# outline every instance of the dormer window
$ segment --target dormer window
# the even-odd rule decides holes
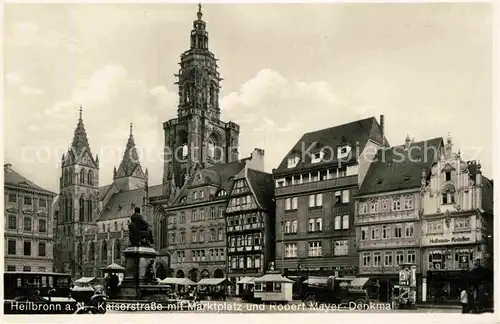
[[[222,191],[221,189],[217,195],[219,197],[226,196],[227,194],[227,192],[226,191],[222,189]]]
[[[322,150],[313,154],[312,153],[312,158],[311,163],[317,163],[321,162],[325,154],[323,150]]]
[[[344,145],[346,146],[342,146],[338,147],[337,153],[337,157],[339,158],[343,158],[348,157],[351,152],[351,147],[348,145]]]
[[[287,162],[287,166],[288,168],[292,168],[296,167],[300,160],[300,158],[299,156],[296,156],[288,158]]]

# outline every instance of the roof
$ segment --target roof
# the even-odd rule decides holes
[[[9,163],[4,166],[4,186],[9,186],[18,188],[22,188],[29,189],[35,191],[55,197],[57,194],[52,192],[37,185],[13,169]]]
[[[113,194],[106,205],[104,207],[99,217],[99,221],[103,221],[130,217],[133,213],[134,207],[143,205],[143,200],[145,196],[145,188],[139,188],[133,190],[125,191]]]
[[[155,185],[153,186],[148,186],[148,195],[151,199],[151,197],[155,197],[162,196],[163,194],[163,185]]]
[[[168,277],[160,281],[159,279],[159,283],[161,284],[165,284],[167,285],[169,284],[188,285],[196,285],[196,283],[187,278],[178,278]]]
[[[425,169],[426,175],[439,155],[439,152],[443,144],[443,139],[440,137],[429,140],[411,143],[408,149],[403,145],[378,150],[376,156],[371,164],[359,190],[358,195],[364,195],[374,193],[378,193],[409,189],[420,188],[422,173]]]
[[[270,210],[274,208],[273,201],[275,185],[272,174],[267,173],[251,169],[247,169],[247,179],[249,184],[252,188],[259,205],[266,210]]]
[[[78,279],[74,282],[77,283],[90,283],[96,280],[98,278],[94,277],[82,277]]]
[[[206,279],[202,279],[196,284],[199,285],[219,285],[225,283],[229,283],[229,280],[226,278],[204,278]]]
[[[281,275],[282,274],[267,274],[263,276],[256,278],[252,281],[255,283],[272,282],[292,283],[294,283],[294,281]]]
[[[331,165],[339,162],[337,158],[337,148],[347,144],[353,148],[352,153],[349,159],[342,160],[343,163],[348,163],[357,159],[357,155],[362,152],[369,139],[380,144],[388,142],[383,136],[381,127],[375,117],[372,117],[364,119],[355,121],[341,125],[304,134],[283,159],[277,168],[273,173],[276,174],[297,172],[297,171],[325,165]],[[323,162],[311,164],[311,154],[320,152],[322,148],[326,148],[324,152]],[[287,164],[288,158],[298,155],[301,159],[295,168],[288,168]]]
[[[111,185],[107,185],[105,186],[99,187],[99,196],[101,199],[104,198],[104,197],[110,188],[111,188],[112,184]]]
[[[254,279],[256,278],[254,277],[244,277],[235,283],[240,284],[252,284]]]
[[[125,268],[115,263],[113,263],[101,269],[104,270],[109,270],[120,271],[124,271],[125,269]]]

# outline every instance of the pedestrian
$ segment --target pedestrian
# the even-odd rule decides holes
[[[461,292],[460,296],[460,300],[462,305],[462,314],[469,313],[469,302],[468,293],[466,289],[464,288]]]

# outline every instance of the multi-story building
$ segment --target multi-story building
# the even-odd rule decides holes
[[[162,214],[160,210],[149,208],[148,199],[161,194],[162,186],[148,187],[148,172],[142,170],[135,145],[131,125],[129,138],[125,148],[123,159],[118,169],[113,171],[113,184],[99,187],[99,163],[98,156],[92,155],[82,116],[82,108],[70,149],[63,157],[61,167],[60,190],[58,201],[56,243],[56,267],[58,271],[71,273],[74,277],[87,276],[96,276],[100,274],[99,269],[113,262],[120,264],[125,263],[121,252],[128,244],[128,223],[135,206],[146,207],[143,211],[144,216],[154,225],[156,218]],[[160,272],[165,273],[169,265],[159,262],[157,266]]]
[[[262,276],[268,268],[269,263],[274,261],[275,247],[275,216],[274,193],[274,182],[271,174],[249,168],[248,164],[234,179],[233,185],[229,195],[229,202],[225,211],[226,219],[228,277],[235,283],[244,277]]]
[[[417,282],[421,281],[422,268],[420,261],[420,216],[423,209],[421,195],[421,178],[429,173],[431,167],[443,150],[443,138],[437,138],[419,142],[414,142],[407,136],[404,145],[380,149],[372,162],[356,197],[355,210],[356,239],[359,257],[359,275],[378,280],[379,284],[379,296],[381,301],[389,301],[393,286],[399,283],[399,270],[398,265],[402,263],[415,263],[417,267]]]
[[[259,169],[263,168],[263,151],[257,148],[249,158],[229,163],[215,165],[208,168],[198,167],[177,194],[177,198],[172,202],[159,198],[154,201],[155,205],[163,205],[166,215],[160,222],[160,254],[170,256],[170,270],[167,276],[174,276],[180,278],[187,277],[194,281],[210,277],[221,278],[227,276],[227,250],[225,210],[234,179],[246,166]]]
[[[371,161],[377,150],[387,144],[383,130],[383,115],[380,123],[373,117],[330,128],[304,134],[273,172],[275,180],[276,218],[276,266],[282,269],[288,276],[303,275],[323,276],[335,274],[344,275],[357,273],[358,261],[355,240],[353,195],[357,193],[358,187],[363,181]]]
[[[448,136],[444,151],[437,162],[433,165],[429,174],[422,182],[423,204],[422,227],[422,267],[424,276],[422,284],[422,300],[428,300],[431,295],[439,294],[445,298],[453,300],[458,300],[469,271],[478,266],[493,264],[488,259],[492,257],[491,248],[493,242],[490,238],[493,233],[493,182],[481,174],[481,166],[477,161],[471,161],[467,162],[463,160],[460,153],[453,152],[452,138]]]
[[[53,271],[53,264],[54,260],[53,251],[54,238],[53,233],[53,215],[52,200],[57,195],[35,184],[14,170],[11,164],[4,164],[4,206],[5,224],[4,231],[5,247],[4,262],[6,271]]]

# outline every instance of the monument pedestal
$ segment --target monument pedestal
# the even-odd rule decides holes
[[[118,297],[120,299],[125,299],[138,300],[152,293],[156,294],[158,290],[154,283],[146,282],[145,277],[148,265],[150,264],[151,260],[155,260],[159,253],[153,248],[140,246],[142,247],[129,247],[124,250],[125,262],[125,270],[124,277],[119,290]]]

